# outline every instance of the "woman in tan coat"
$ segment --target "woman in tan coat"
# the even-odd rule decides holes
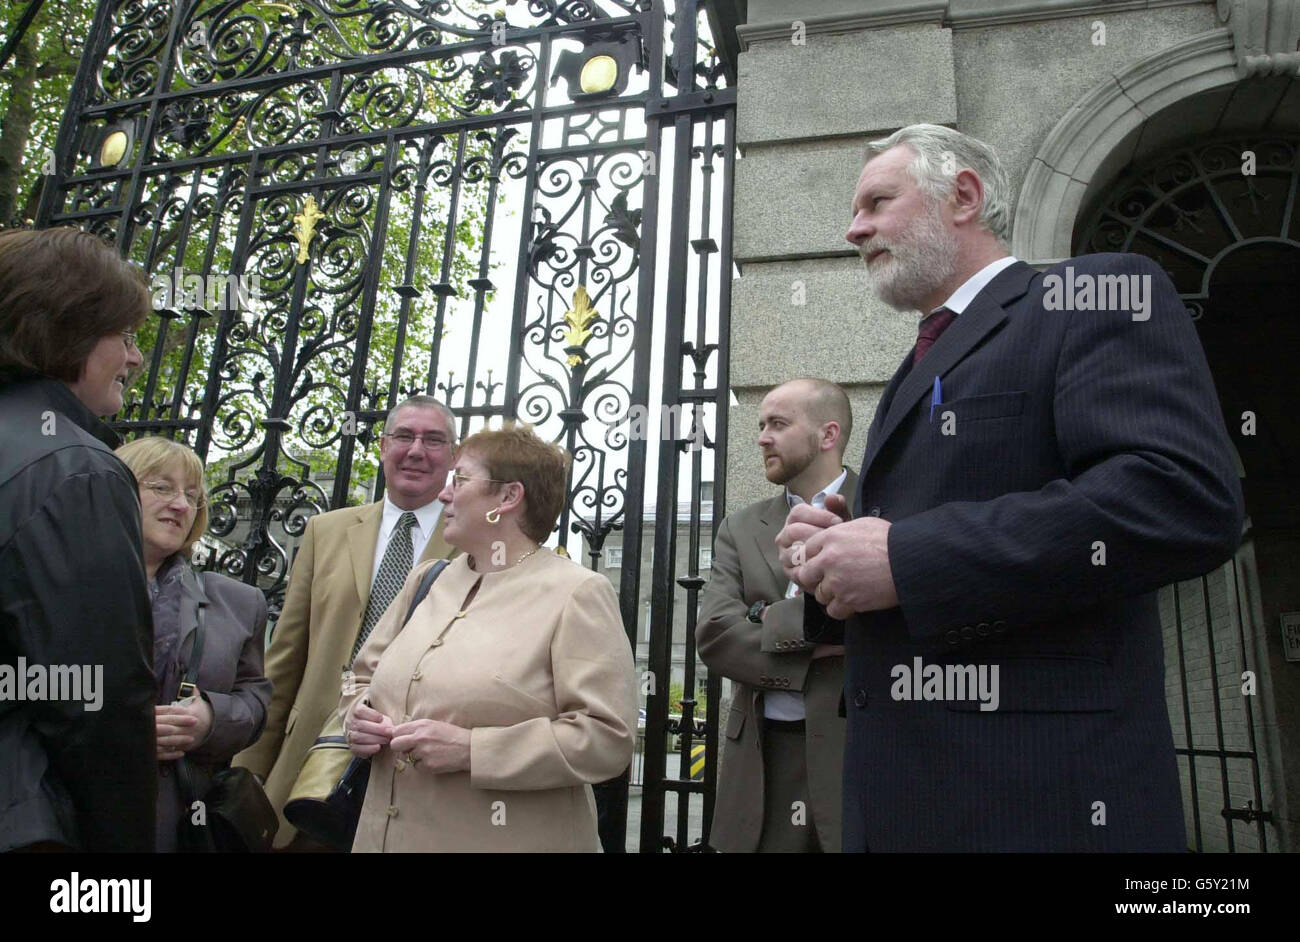
[[[441,573],[404,628],[401,624],[422,575],[433,563],[417,566],[356,657],[355,684],[345,691],[340,708],[352,752],[372,758],[371,775],[353,847],[354,852],[599,851],[595,805],[590,785],[622,773],[632,758],[637,715],[633,662],[614,591],[605,577],[541,547],[558,517],[564,498],[567,455],[523,426],[481,431],[462,442],[449,483],[439,496],[445,505],[445,539],[464,552]]]

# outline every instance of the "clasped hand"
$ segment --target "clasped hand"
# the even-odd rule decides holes
[[[842,495],[831,495],[823,510],[805,503],[799,504],[790,511],[785,525],[776,538],[782,566],[787,576],[823,605],[831,618],[844,619],[853,613],[887,609],[899,605],[888,557],[888,534],[891,524],[877,517],[850,519],[846,501]]]
[[[386,747],[405,758],[418,767],[432,773],[442,773],[470,770],[470,730],[438,720],[418,719],[398,724],[369,705],[360,703],[354,711],[347,727],[347,741],[353,754],[363,757],[372,757]]]
[[[213,725],[213,713],[211,705],[199,695],[186,700],[164,705],[155,705],[156,753],[158,761],[171,761],[179,759],[205,740]]]

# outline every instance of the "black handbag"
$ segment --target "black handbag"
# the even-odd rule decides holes
[[[369,758],[353,756],[340,778],[325,797],[295,797],[286,803],[284,810],[286,820],[308,838],[340,852],[350,852],[353,843],[368,785],[371,763]],[[331,754],[341,748],[347,749],[344,737],[336,733],[339,721],[333,716],[308,753],[307,763],[319,756],[326,762]],[[427,595],[433,583],[449,564],[448,560],[440,560],[423,575],[402,622],[403,628],[418,606]]]
[[[203,853],[269,853],[278,826],[278,818],[262,787],[247,769],[227,767],[217,772],[201,799],[195,795],[194,778],[188,759],[182,758],[174,762],[185,807],[178,825],[180,847],[183,851]],[[177,700],[198,694],[198,672],[203,652],[205,605],[199,605],[192,654],[185,676],[178,689]],[[201,813],[194,806],[196,799],[202,803]],[[200,816],[201,823],[194,823],[195,816]]]

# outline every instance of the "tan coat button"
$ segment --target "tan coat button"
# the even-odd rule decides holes
[[[387,810],[387,817],[394,818],[398,816],[399,810],[396,806],[389,806]]]

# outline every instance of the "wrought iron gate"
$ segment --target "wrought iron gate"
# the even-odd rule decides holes
[[[1257,358],[1238,359],[1232,345],[1262,338],[1285,352],[1285,341],[1259,325],[1258,312],[1269,312],[1282,285],[1270,284],[1271,270],[1288,264],[1300,242],[1300,139],[1293,133],[1269,133],[1254,138],[1233,136],[1171,150],[1124,174],[1078,231],[1077,252],[1139,252],[1156,260],[1171,278],[1197,327],[1216,380],[1220,403],[1231,431],[1244,410],[1261,409],[1261,426],[1284,428],[1262,409],[1287,410],[1287,401],[1257,405],[1241,376],[1270,369]],[[1169,710],[1182,777],[1190,844],[1195,850],[1267,852],[1273,815],[1264,786],[1270,760],[1257,735],[1254,680],[1260,661],[1244,569],[1254,555],[1249,532],[1234,558],[1213,572],[1161,589],[1160,603],[1165,632]],[[1280,433],[1259,437],[1234,435],[1249,515],[1269,516],[1277,494],[1290,492],[1293,473]],[[1241,162],[1249,155],[1249,172]]]
[[[45,182],[37,225],[79,225],[111,239],[154,278],[154,316],[140,338],[147,364],[115,426],[125,434],[166,434],[192,443],[214,475],[208,565],[263,588],[277,615],[296,540],[314,513],[379,496],[383,474],[366,452],[389,407],[412,392],[430,392],[452,405],[464,434],[494,418],[519,417],[563,444],[575,458],[557,542],[596,569],[611,534],[621,537],[620,603],[630,642],[646,639],[646,741],[656,745],[681,732],[683,756],[702,737],[710,760],[704,782],[670,781],[662,749],[646,751],[640,849],[686,849],[688,797],[712,805],[720,680],[709,680],[707,727],[696,719],[694,628],[701,548],[713,542],[700,495],[711,471],[717,517],[724,505],[728,354],[734,91],[702,36],[700,0],[550,0],[101,0],[59,136],[55,174]],[[685,646],[682,717],[669,721],[674,632]],[[641,600],[643,535],[654,521],[648,618]],[[678,794],[676,837],[664,837],[665,795]],[[678,590],[685,594],[685,625],[673,625]],[[679,501],[690,506],[680,534],[677,522]]]

